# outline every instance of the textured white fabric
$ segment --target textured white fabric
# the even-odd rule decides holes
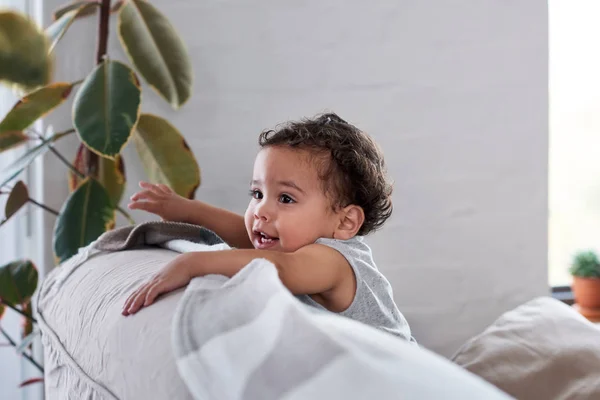
[[[495,388],[446,360],[396,337],[352,320],[302,304],[283,287],[274,266],[266,260],[255,260],[232,279],[214,275],[193,279],[185,292],[179,290],[162,297],[153,305],[127,318],[119,313],[128,295],[178,254],[173,251],[154,247],[108,253],[84,250],[48,276],[39,291],[38,306],[45,349],[46,399],[82,398],[99,399],[306,399],[426,399],[430,398],[499,400],[509,398]],[[181,251],[208,250],[208,246],[176,242],[164,245]]]
[[[121,316],[121,309],[130,292],[159,270],[178,254],[172,251],[156,248],[97,254],[78,266],[67,263],[56,269],[46,278],[41,287],[38,301],[40,326],[45,354],[45,384],[47,400],[86,399],[190,399],[191,395],[178,374],[170,344],[171,340],[171,323],[173,312],[184,290],[179,290],[163,297],[151,307],[142,310],[133,317]],[[68,279],[62,281],[63,269],[69,268]],[[56,285],[60,285],[60,290],[52,290]]]

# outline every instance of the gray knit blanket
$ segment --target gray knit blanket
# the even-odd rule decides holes
[[[91,246],[97,250],[106,251],[120,251],[134,248],[152,246],[163,246],[168,242],[174,240],[184,240],[193,243],[206,245],[210,246],[225,243],[222,239],[213,232],[200,226],[185,223],[161,221],[153,221],[136,225],[132,225],[109,231],[100,236]]]

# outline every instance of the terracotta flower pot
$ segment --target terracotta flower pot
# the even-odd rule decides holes
[[[575,276],[574,277],[572,288],[573,290],[575,301],[581,308],[588,309],[600,309],[600,278],[587,278]]]

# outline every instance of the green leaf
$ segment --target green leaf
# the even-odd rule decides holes
[[[21,14],[10,12],[0,12],[0,81],[5,81],[13,83],[23,88],[31,88],[47,84],[51,78],[53,61],[48,54],[50,44],[46,36],[33,21]]]
[[[581,277],[590,278],[600,278],[600,261],[598,255],[592,250],[586,250],[577,252],[574,257],[571,265],[569,270],[572,275]]]
[[[36,268],[30,260],[18,260],[0,267],[0,299],[4,302],[14,306],[28,302],[31,297],[34,293],[37,287],[38,279],[38,273]]]
[[[4,314],[6,307],[2,304],[0,304],[0,320]]]
[[[0,137],[3,132],[16,131],[21,131],[25,129],[52,110],[64,102],[70,94],[73,87],[73,83],[58,82],[60,83],[54,83],[38,89],[28,94],[17,102],[0,123]]]
[[[191,94],[193,78],[193,72],[188,53],[181,39],[167,18],[150,3],[140,0],[129,0],[120,10],[118,20],[118,31],[121,42],[129,58],[146,81],[174,108],[178,108],[186,102]]]
[[[35,160],[35,158],[43,154],[48,150],[48,146],[56,140],[61,137],[60,134],[56,134],[47,139],[45,139],[39,144],[29,150],[8,166],[0,173],[0,188],[6,185],[14,179]]]
[[[86,246],[96,239],[104,232],[114,227],[115,213],[109,197],[105,189],[95,180],[88,178],[69,197],[62,207],[54,229],[53,246],[56,257],[63,262],[78,252],[79,248]]]
[[[0,153],[7,150],[11,149],[19,145],[27,142],[28,138],[22,131],[6,131],[4,132],[0,132]]]
[[[22,181],[18,181],[13,188],[10,194],[6,203],[5,210],[5,219],[7,220],[11,217],[23,207],[29,200],[29,195],[27,187]]]
[[[99,172],[98,179],[107,191],[111,200],[112,206],[117,207],[120,202],[125,189],[126,182],[125,175],[125,169],[123,160],[121,156],[116,156],[115,160],[104,158],[100,158]]]
[[[112,204],[115,208],[120,203],[125,187],[126,182],[125,177],[125,171],[122,157],[118,154],[114,160],[102,157],[98,157],[98,165],[96,169],[96,173],[92,175],[107,191]],[[85,175],[89,156],[89,150],[84,145],[80,145],[73,164],[78,171]],[[73,171],[69,170],[68,177],[70,190],[73,191],[81,184],[82,179],[77,175]]]
[[[115,13],[119,12],[123,5],[126,0],[118,0],[113,3],[111,7],[111,13]]]
[[[106,61],[97,66],[83,83],[74,100],[74,125],[82,141],[93,151],[102,156],[113,158],[119,154],[128,141],[139,118],[141,95],[139,82],[133,71],[123,63],[112,61]]]
[[[66,14],[74,10],[80,9],[81,7],[92,4],[96,7],[86,7],[85,10],[81,10],[75,18],[80,18],[85,16],[94,15],[99,8],[99,4],[95,2],[90,3],[90,1],[76,1],[78,2],[69,3],[62,6],[55,10],[53,14],[53,20],[56,21],[58,20]]]
[[[197,162],[188,145],[178,130],[167,121],[157,116],[149,114],[142,114],[136,129],[137,133],[133,138],[144,169],[150,180],[155,183],[162,183],[167,185],[180,195],[189,198],[193,198],[195,191],[200,183],[200,170]]]
[[[89,15],[90,13],[94,13],[98,6],[97,2],[81,2],[84,4],[79,4],[78,7],[73,7],[69,10],[61,14],[61,16],[52,24],[46,29],[46,34],[49,38],[51,43],[49,50],[49,53],[53,51],[56,45],[76,18],[79,16]]]
[[[41,334],[41,332],[38,328],[31,333],[29,334],[24,338],[22,339],[21,343],[17,346],[15,350],[19,355],[25,352],[27,348],[31,345],[35,338]]]

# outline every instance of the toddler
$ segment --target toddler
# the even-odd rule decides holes
[[[253,259],[265,258],[274,264],[284,285],[304,303],[354,319],[413,342],[409,326],[393,300],[391,285],[376,267],[370,249],[362,238],[380,227],[392,214],[391,187],[386,178],[383,158],[372,138],[334,114],[330,113],[299,122],[290,122],[260,135],[260,151],[256,156],[249,194],[251,198],[244,216],[179,196],[165,185],[140,182],[142,190],[131,197],[130,209],[141,209],[155,214],[166,220],[196,224],[211,229],[236,250],[185,253],[176,257],[155,276],[131,294],[124,305],[123,314],[128,315],[152,304],[159,295],[184,286],[194,277],[215,274],[232,277]]]

